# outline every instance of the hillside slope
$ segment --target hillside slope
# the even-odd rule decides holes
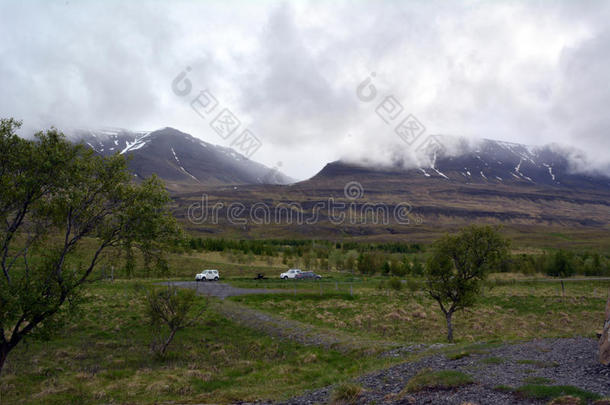
[[[218,225],[210,223],[210,217],[205,221],[189,220],[188,208],[201,203],[202,193],[187,193],[174,196],[180,208],[175,213],[187,222],[187,227],[195,232],[218,233],[236,233],[246,236],[275,236],[282,235],[333,238],[348,236],[372,239],[404,238],[427,239],[455,228],[473,223],[502,224],[521,233],[550,233],[554,230],[578,230],[603,235],[610,229],[610,180],[607,176],[574,172],[569,156],[551,147],[536,148],[496,141],[484,141],[477,147],[449,156],[433,156],[428,166],[408,168],[398,165],[388,165],[382,168],[339,161],[327,164],[318,174],[308,180],[287,186],[277,185],[209,188],[205,192],[208,213],[214,204],[223,204],[218,213]],[[230,204],[239,204],[240,216],[231,218]],[[266,213],[260,210],[261,203],[268,208]],[[290,210],[282,209],[290,204]]]

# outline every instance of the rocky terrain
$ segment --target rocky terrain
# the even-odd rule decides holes
[[[516,344],[490,345],[481,345],[463,353],[463,356],[448,356],[441,354],[426,356],[420,360],[405,363],[358,378],[355,383],[362,386],[364,390],[355,403],[360,404],[460,404],[469,403],[482,405],[509,404],[536,404],[547,403],[549,399],[533,399],[508,390],[532,383],[547,385],[570,385],[606,398],[610,395],[610,368],[601,365],[597,360],[597,340],[585,338],[570,338],[568,339],[548,339]],[[422,369],[460,371],[472,377],[473,382],[458,388],[450,389],[428,389],[417,392],[401,393],[408,381]],[[303,405],[328,403],[334,387],[326,387],[286,401],[281,404]]]

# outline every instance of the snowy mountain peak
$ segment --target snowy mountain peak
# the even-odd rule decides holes
[[[253,161],[232,149],[210,144],[173,128],[168,127],[153,131],[141,131],[137,132],[121,129],[79,130],[72,133],[69,137],[76,142],[82,142],[90,147],[97,153],[102,155],[123,154],[132,156],[129,165],[136,178],[145,178],[155,173],[165,181],[168,188],[175,190],[185,190],[192,186],[240,184],[287,184],[295,181],[278,171]]]
[[[340,161],[329,164],[317,176],[331,176],[335,173],[361,172],[363,170],[371,170],[376,172],[401,173],[405,176],[414,176],[431,180],[472,184],[521,184],[525,186],[547,186],[608,189],[610,185],[610,177],[598,174],[586,173],[576,170],[576,166],[570,157],[576,153],[553,146],[543,146],[537,147],[508,142],[485,139],[472,143],[455,141],[459,138],[437,136],[442,141],[447,141],[445,150],[432,150],[419,165],[413,166],[402,164],[374,166],[367,164],[348,163]]]

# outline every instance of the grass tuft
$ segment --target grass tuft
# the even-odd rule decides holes
[[[588,401],[600,399],[602,397],[595,393],[584,390],[574,386],[553,386],[533,384],[529,384],[517,388],[514,392],[523,397],[531,399],[540,400],[556,399],[560,397],[571,396],[579,398],[582,404]]]
[[[565,396],[562,396],[554,399],[549,402],[548,405],[581,405],[583,402],[580,398],[569,395]]]
[[[506,361],[502,358],[498,357],[488,357],[481,360],[481,362],[485,364],[502,364]]]
[[[355,404],[358,399],[364,391],[362,387],[358,385],[351,383],[344,383],[337,386],[333,391],[331,398],[331,404],[336,405],[348,405]]]
[[[467,385],[474,382],[472,378],[468,375],[458,371],[452,370],[433,371],[429,369],[423,369],[410,379],[405,388],[404,391],[409,392],[415,392],[427,389],[449,389]]]
[[[557,367],[559,363],[536,360],[532,360],[526,359],[524,360],[517,360],[517,363],[527,365],[531,365],[540,368],[542,368]]]
[[[527,384],[547,385],[553,383],[553,380],[543,377],[536,376],[532,376],[530,377],[524,378],[522,381]]]
[[[449,354],[445,357],[449,360],[458,360],[462,358],[470,356],[471,353],[470,352],[462,351],[463,352],[452,353],[454,354]]]

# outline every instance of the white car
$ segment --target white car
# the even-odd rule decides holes
[[[200,281],[206,281],[211,280],[215,281],[219,280],[219,274],[218,270],[205,270],[195,276],[195,281],[199,282]]]
[[[289,279],[294,279],[298,273],[299,274],[302,273],[302,270],[298,269],[289,269],[287,272],[281,273],[280,278],[284,280]]]

